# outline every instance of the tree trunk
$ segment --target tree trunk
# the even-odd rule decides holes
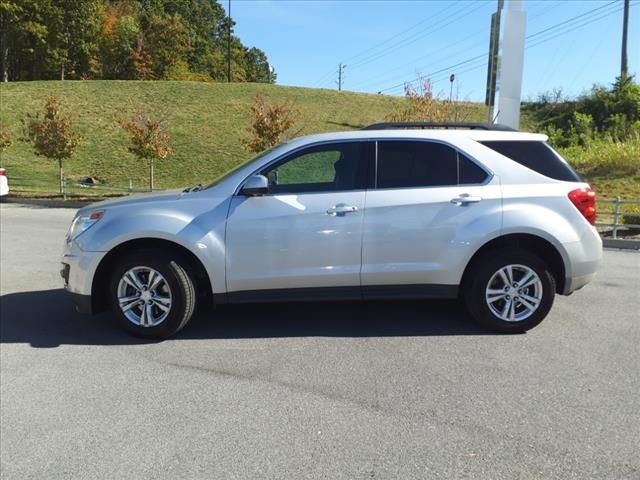
[[[8,81],[8,53],[9,49],[7,45],[6,46],[6,41],[4,41],[2,47],[2,82],[7,83]]]
[[[65,65],[63,64],[61,68],[61,80],[65,80]]]
[[[150,159],[150,179],[149,177],[150,183],[150,190],[153,191],[154,187],[154,160],[152,159]]]
[[[64,178],[63,165],[63,161],[62,159],[58,159],[59,165],[59,182],[60,192],[66,199],[66,194],[64,186]]]
[[[8,55],[9,51],[8,42],[8,36],[6,33],[6,29],[7,25],[2,25],[2,32],[0,41],[2,50],[1,54],[2,76],[2,82],[7,83],[8,81]]]

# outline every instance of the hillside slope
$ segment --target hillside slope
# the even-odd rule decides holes
[[[35,176],[56,182],[57,166],[55,162],[34,155],[29,145],[17,140],[21,135],[21,120],[27,113],[41,111],[46,95],[57,95],[66,111],[73,112],[84,138],[76,156],[65,164],[65,173],[71,180],[86,175],[95,177],[110,185],[126,186],[130,178],[138,189],[147,186],[147,163],[139,161],[127,151],[127,136],[116,123],[117,111],[131,112],[137,104],[165,118],[171,135],[173,154],[156,165],[156,188],[178,187],[211,180],[252,155],[241,145],[241,139],[247,137],[246,129],[250,122],[250,107],[257,93],[272,100],[289,100],[304,112],[301,122],[302,134],[329,131],[352,129],[383,120],[403,99],[396,97],[260,84],[233,84],[186,82],[96,81],[51,81],[1,84],[0,89],[1,106],[0,120],[8,125],[15,142],[4,153],[0,161],[13,177]],[[469,120],[482,120],[483,106],[467,106]]]

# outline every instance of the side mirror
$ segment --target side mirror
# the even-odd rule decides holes
[[[268,180],[265,176],[257,174],[252,176],[246,181],[241,190],[241,194],[248,196],[259,196],[268,193]]]

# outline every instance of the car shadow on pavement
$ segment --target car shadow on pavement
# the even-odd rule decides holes
[[[197,315],[184,330],[172,338],[177,339],[229,339],[320,336],[333,337],[437,336],[452,335],[488,335],[493,334],[473,324],[458,301],[371,301],[363,302],[284,303],[219,306],[216,310]],[[92,316],[78,314],[62,289],[5,294],[0,297],[0,343],[27,343],[34,347],[48,348],[66,344],[85,345],[122,345],[150,343],[133,337],[120,330],[109,313]]]

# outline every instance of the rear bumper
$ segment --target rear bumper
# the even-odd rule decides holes
[[[564,288],[562,294],[567,295],[583,287],[594,279],[603,255],[602,240],[595,228],[589,228],[589,230],[583,234],[580,241],[564,244],[568,258]]]

